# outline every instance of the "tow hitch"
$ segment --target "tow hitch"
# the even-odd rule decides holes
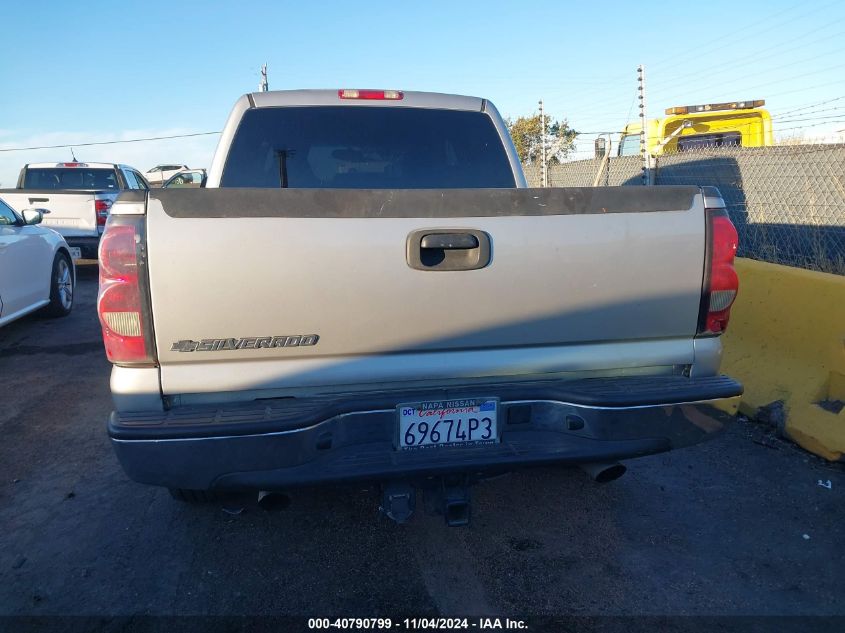
[[[470,482],[464,477],[453,478],[449,477],[441,477],[421,483],[425,497],[425,508],[427,513],[443,515],[447,525],[451,527],[466,526],[470,520]],[[416,504],[416,489],[408,482],[390,482],[383,485],[380,511],[393,521],[400,524],[407,522],[413,514]]]
[[[470,518],[470,496],[469,485],[464,481],[453,482],[442,479],[440,491],[441,499],[441,508],[447,525],[451,527],[465,526],[469,524]]]
[[[399,524],[403,524],[409,520],[413,513],[415,508],[415,490],[409,483],[391,482],[384,485],[382,491],[383,496],[380,511],[384,513],[387,517]]]

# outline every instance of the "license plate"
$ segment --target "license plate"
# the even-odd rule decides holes
[[[499,442],[498,425],[498,400],[494,398],[433,401],[401,404],[397,407],[398,419],[398,428],[397,449],[402,450],[452,445],[479,444],[490,444]]]
[[[81,248],[77,247],[68,247],[71,257],[74,261],[81,258]]]

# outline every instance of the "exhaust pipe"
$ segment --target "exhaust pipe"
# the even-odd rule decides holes
[[[287,493],[275,491],[259,491],[257,503],[263,510],[272,512],[286,509],[291,503],[291,497]]]
[[[587,463],[579,464],[579,467],[594,481],[598,483],[607,483],[621,477],[627,470],[623,464],[617,462],[613,463]]]

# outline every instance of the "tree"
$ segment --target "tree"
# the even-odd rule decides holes
[[[539,113],[529,117],[519,117],[515,119],[507,119],[506,123],[521,161],[528,164],[541,161],[542,149],[541,121]],[[546,116],[546,134],[545,139],[548,164],[561,163],[574,148],[574,143],[577,133],[574,129],[570,128],[566,119],[558,121]]]

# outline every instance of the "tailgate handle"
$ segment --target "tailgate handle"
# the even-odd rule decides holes
[[[491,262],[491,236],[485,232],[475,229],[453,228],[430,228],[417,230],[408,234],[406,242],[406,259],[408,266],[416,270],[429,271],[463,271],[474,270],[486,267]]]
[[[479,244],[478,238],[472,234],[464,233],[438,233],[425,235],[422,239],[420,245],[421,249],[443,249],[452,250],[477,248]]]
[[[49,202],[49,198],[35,198],[31,197],[29,198],[28,199],[30,204],[40,202]]]

